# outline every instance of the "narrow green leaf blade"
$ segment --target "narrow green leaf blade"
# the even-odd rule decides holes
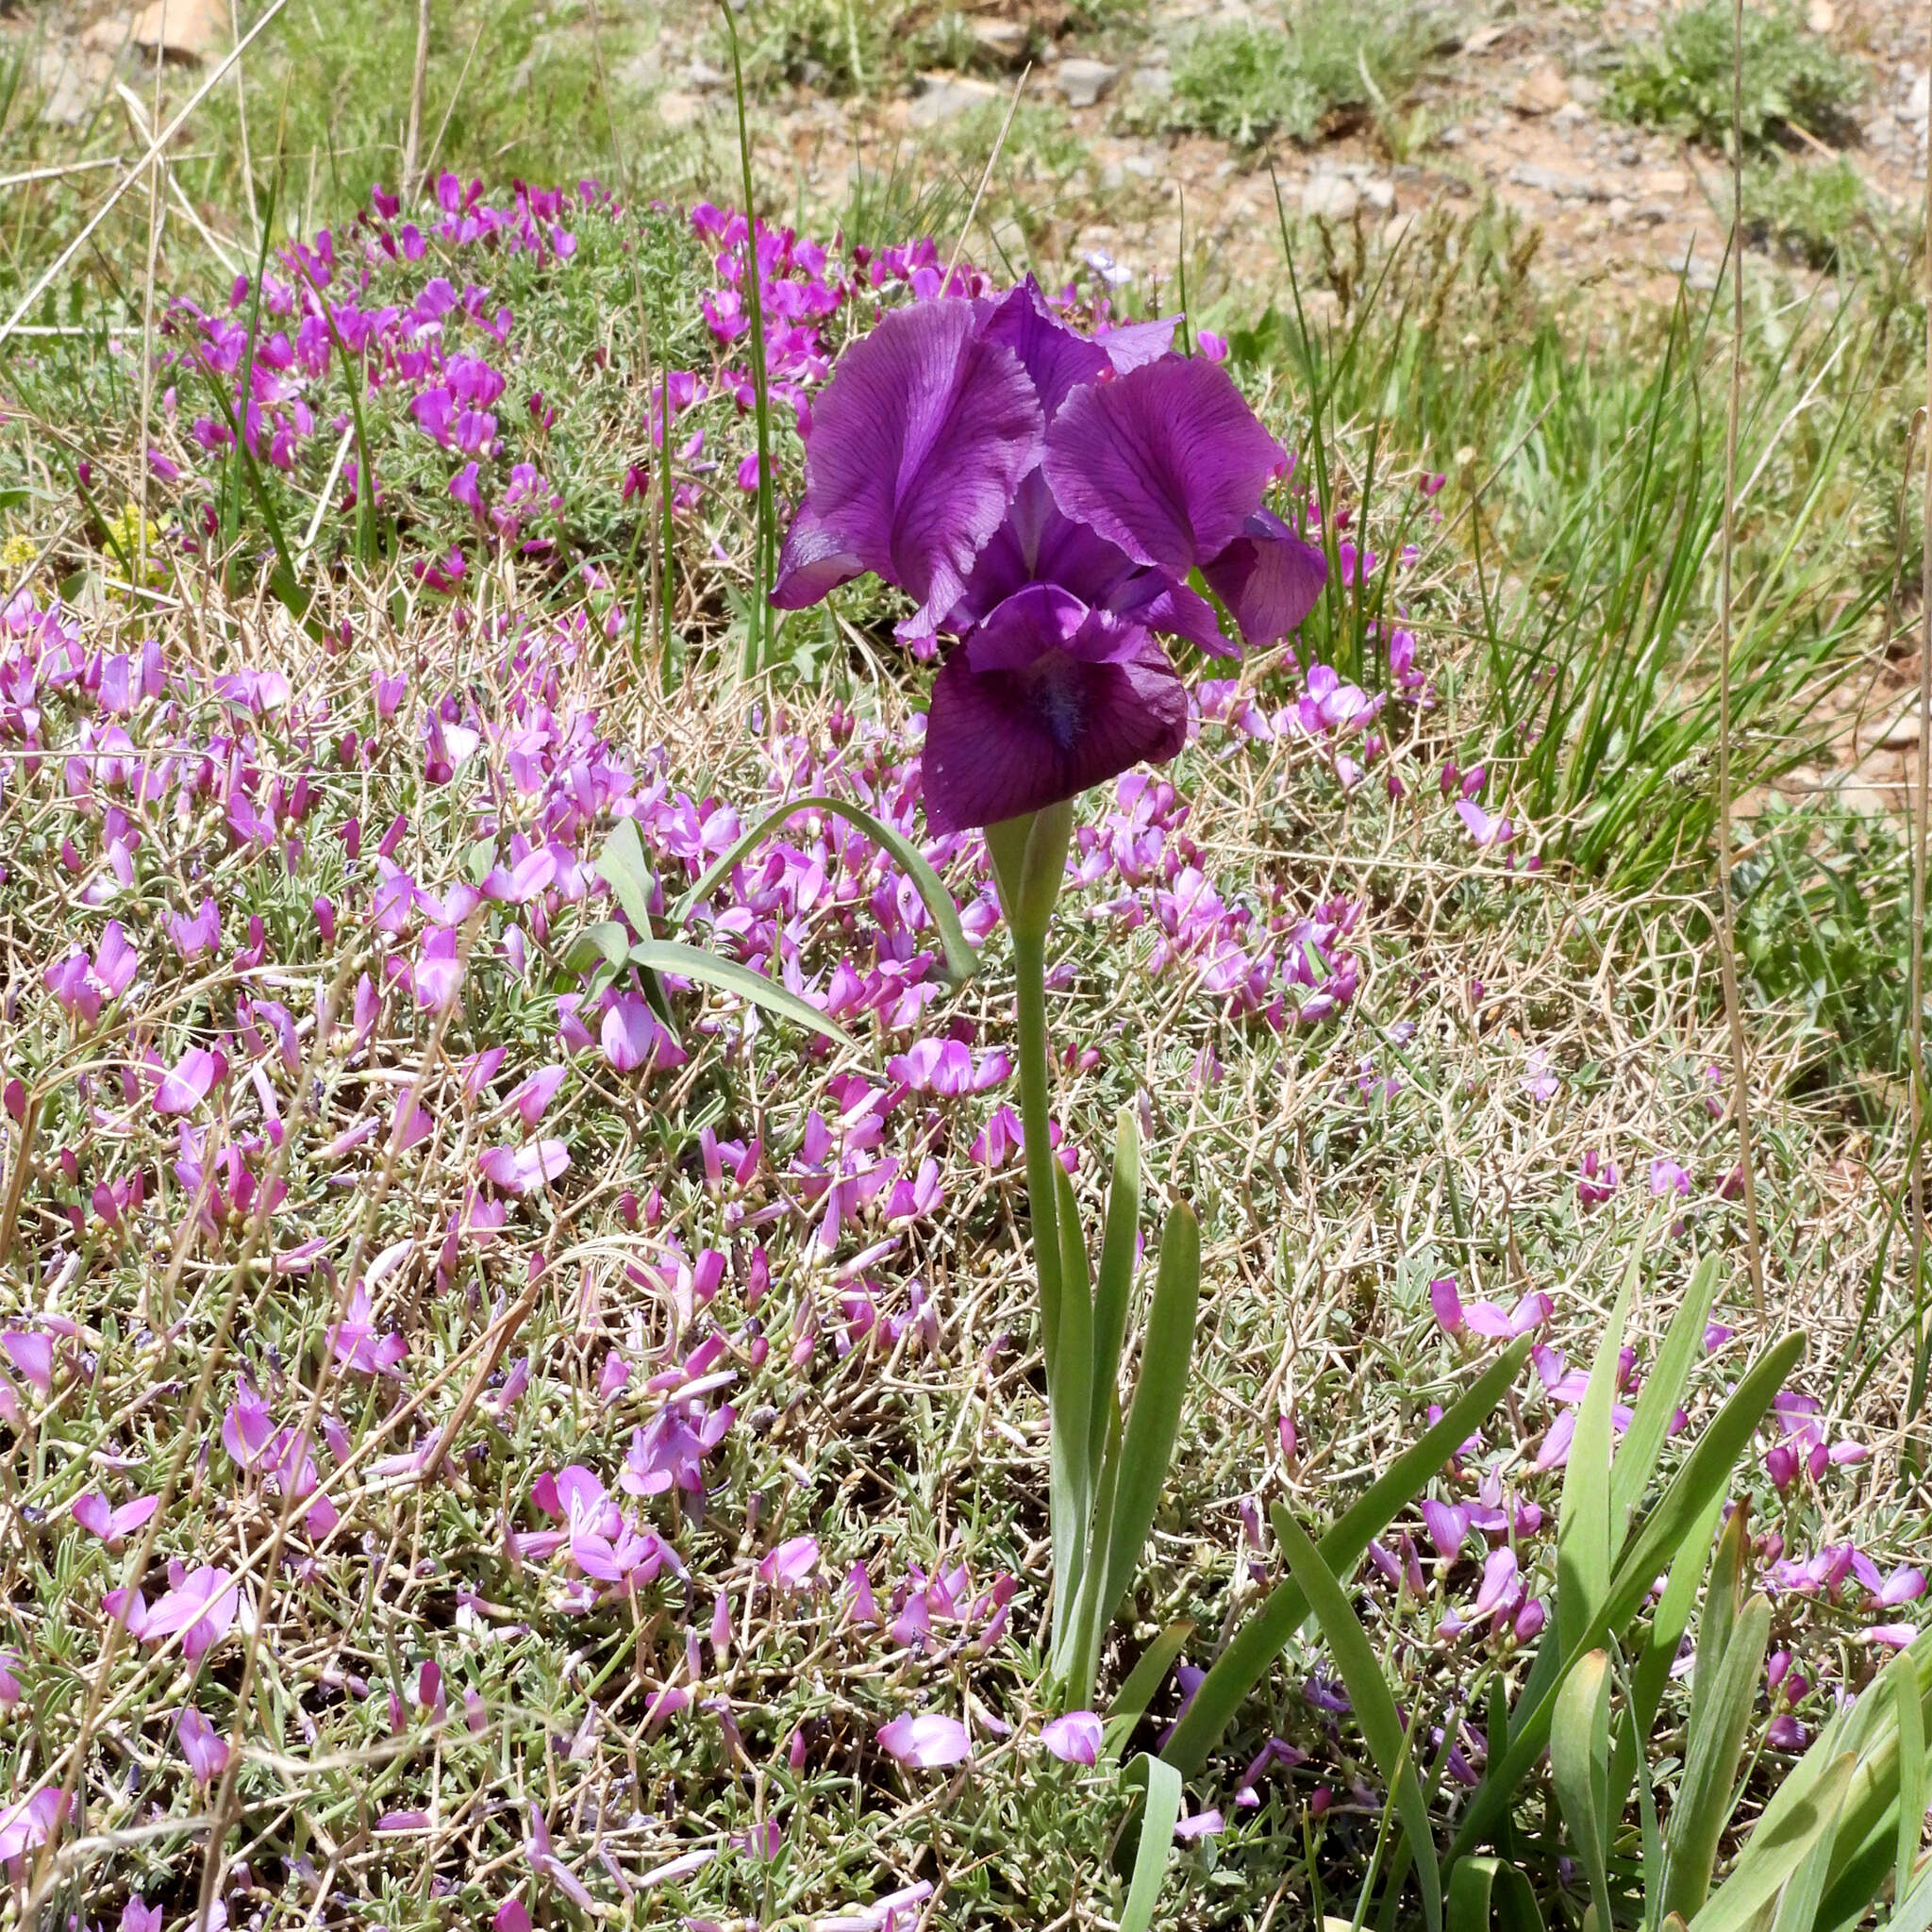
[[[1120,1108],[1114,1161],[1108,1201],[1093,1309],[1093,1367],[1089,1435],[1089,1457],[1096,1480],[1118,1392],[1119,1363],[1129,1315],[1141,1194],[1139,1127],[1136,1109],[1130,1106]]]
[[[1441,1880],[1429,1817],[1395,1701],[1372,1645],[1343,1589],[1291,1511],[1276,1510],[1274,1520],[1291,1571],[1300,1581],[1348,1692],[1357,1724],[1394,1803],[1423,1888],[1424,1915],[1431,1932],[1438,1932],[1442,1923]]]
[[[1722,1496],[1736,1464],[1774,1397],[1805,1350],[1803,1337],[1790,1336],[1774,1345],[1754,1365],[1705,1431],[1658,1502],[1633,1537],[1612,1580],[1609,1596],[1565,1660],[1570,1661],[1611,1634],[1621,1642],[1668,1557],[1707,1513],[1714,1496]],[[1454,1841],[1453,1856],[1464,1856],[1485,1843],[1507,1812],[1524,1779],[1546,1743],[1554,1705],[1554,1682],[1532,1703],[1527,1694],[1518,1711],[1507,1754],[1489,1765],[1483,1782],[1472,1795]]]
[[[1743,1607],[1747,1558],[1747,1512],[1741,1506],[1734,1509],[1719,1541],[1705,1594],[1692,1671],[1690,1707],[1692,1713],[1709,1702],[1728,1650],[1734,1625]]]
[[[1618,1450],[1611,1473],[1611,1532],[1613,1546],[1620,1544],[1631,1518],[1654,1474],[1661,1450],[1701,1348],[1721,1273],[1719,1257],[1711,1253],[1699,1263],[1635,1405],[1630,1425]]]
[[[1605,1327],[1576,1419],[1559,1505],[1557,1527],[1557,1637],[1562,1655],[1570,1657],[1608,1592],[1614,1554],[1611,1545],[1611,1463],[1614,1442],[1612,1413],[1620,1371],[1620,1352],[1639,1263],[1634,1258]]]
[[[1187,1388],[1199,1299],[1199,1227],[1190,1206],[1177,1201],[1167,1218],[1136,1386],[1123,1436],[1112,1523],[1106,1542],[1106,1567],[1094,1611],[1098,1628],[1106,1628],[1131,1582],[1134,1569],[1152,1525],[1169,1468]]]
[[[1103,1736],[1102,1756],[1115,1759],[1180,1652],[1197,1627],[1193,1620],[1178,1620],[1167,1626],[1144,1652],[1108,1707]]]
[[[1542,1917],[1533,1890],[1525,1876],[1512,1865],[1493,1857],[1475,1857],[1460,1859],[1452,1870],[1446,1897],[1445,1932],[1544,1932]]]
[[[1550,1748],[1552,1774],[1557,1802],[1587,1880],[1599,1926],[1608,1932],[1612,1920],[1607,1859],[1608,1833],[1613,1822],[1607,1816],[1611,1674],[1607,1655],[1599,1649],[1581,1657],[1557,1690]]]
[[[1771,1624],[1770,1601],[1760,1593],[1753,1597],[1732,1624],[1722,1662],[1716,1667],[1706,1695],[1693,1699],[1682,1781],[1666,1837],[1664,1907],[1690,1920],[1707,1898],[1722,1836],[1733,1810],[1742,1744],[1762,1674]]]
[[[1903,1902],[1908,1897],[1926,1808],[1926,1745],[1921,1690],[1914,1660],[1908,1651],[1896,1657],[1886,1673],[1891,1683],[1899,1734],[1899,1797],[1894,1899]]]
[[[757,824],[718,858],[678,900],[671,912],[674,924],[686,924],[694,907],[726,878],[744,856],[791,819],[806,811],[823,811],[843,819],[876,842],[913,881],[938,933],[945,961],[946,977],[955,985],[962,984],[976,973],[979,956],[965,937],[955,901],[933,868],[904,835],[855,803],[821,794],[790,800]]]
[[[1119,1932],[1146,1932],[1152,1923],[1182,1802],[1181,1774],[1162,1760],[1143,1752],[1124,1775],[1126,1783],[1144,1786],[1146,1793],[1127,1897],[1119,1924]]]
[[[632,946],[629,957],[633,963],[648,970],[695,980],[733,993],[757,1006],[827,1037],[847,1047],[857,1049],[858,1041],[844,1029],[795,993],[744,965],[678,941],[643,940]]]
[[[1711,1542],[1725,1498],[1722,1489],[1710,1500],[1702,1520],[1686,1533],[1673,1558],[1631,1674],[1630,1697],[1624,1723],[1620,1727],[1610,1780],[1618,1814],[1641,1767],[1672,1668],[1675,1661],[1710,1555]]]
[[[1076,1199],[1065,1170],[1057,1159],[1049,1164],[1055,1179],[1061,1290],[1058,1343],[1048,1391],[1050,1445],[1050,1524],[1054,1557],[1053,1653],[1056,1670],[1063,1674],[1071,1658],[1079,1621],[1075,1614],[1088,1549],[1093,1491],[1087,1439],[1093,1369],[1093,1307],[1087,1253]],[[1074,1686],[1076,1695],[1084,1700],[1091,1687]]]
[[[1524,1336],[1510,1344],[1445,1411],[1441,1419],[1403,1453],[1326,1533],[1319,1545],[1324,1560],[1337,1574],[1350,1575],[1369,1544],[1490,1415],[1519,1372],[1533,1343]],[[1247,1694],[1308,1615],[1308,1606],[1296,1579],[1284,1579],[1246,1621],[1209,1671],[1162,1754],[1186,1775],[1196,1774]]]
[[[1744,1932],[1776,1896],[1819,1839],[1833,1827],[1856,1764],[1854,1754],[1844,1753],[1820,1776],[1811,1791],[1769,1827],[1757,1828],[1735,1870],[1690,1922],[1689,1932]]]
[[[595,869],[609,886],[623,912],[641,940],[649,940],[655,933],[648,906],[654,882],[635,821],[626,817],[617,820],[595,862]]]

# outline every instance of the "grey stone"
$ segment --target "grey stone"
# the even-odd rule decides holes
[[[1607,198],[1606,191],[1596,182],[1564,175],[1538,164],[1519,163],[1510,169],[1509,178],[1513,183],[1551,195],[1560,200],[1596,200]]]
[[[989,83],[956,75],[937,73],[925,75],[924,91],[911,104],[908,121],[913,128],[926,129],[944,125],[1001,98],[1001,91]]]
[[[1173,82],[1171,70],[1166,65],[1151,66],[1137,67],[1130,77],[1130,86],[1134,92],[1152,98],[1166,98],[1171,94]]]
[[[1352,218],[1360,203],[1361,195],[1355,182],[1342,175],[1331,174],[1318,174],[1309,177],[1302,188],[1301,202],[1303,212],[1307,216],[1343,222]]]
[[[1093,106],[1110,90],[1118,78],[1120,69],[1104,62],[1078,56],[1061,59],[1056,71],[1056,83],[1069,106],[1076,108]]]

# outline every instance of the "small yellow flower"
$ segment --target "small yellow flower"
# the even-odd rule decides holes
[[[0,545],[0,572],[13,574],[34,563],[39,557],[41,545],[33,537],[23,531],[8,535]]]

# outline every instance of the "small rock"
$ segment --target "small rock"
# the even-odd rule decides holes
[[[1334,221],[1344,221],[1353,217],[1362,199],[1355,182],[1341,175],[1318,174],[1308,178],[1302,188],[1301,204],[1303,212],[1307,216]]]
[[[1928,117],[1928,110],[1932,110],[1932,74],[1921,73],[1915,78],[1908,98],[1907,109],[1907,118],[1916,122],[1925,122]]]
[[[91,50],[116,55],[129,44],[132,39],[132,21],[125,14],[111,14],[91,25],[80,37],[82,45]]]
[[[1511,94],[1510,104],[1519,113],[1535,116],[1555,112],[1571,100],[1570,89],[1560,70],[1553,62],[1538,64],[1524,75]]]
[[[72,126],[83,123],[94,112],[113,67],[112,56],[93,49],[76,56],[71,49],[43,48],[35,74],[44,95],[41,117],[51,125]]]
[[[1836,9],[1831,0],[1808,0],[1806,15],[1807,25],[1812,33],[1827,36],[1834,31],[1837,24]]]
[[[1001,98],[1001,91],[989,83],[955,75],[934,73],[924,75],[924,89],[911,105],[908,122],[913,128],[932,128],[959,118]]]
[[[1378,212],[1386,214],[1391,211],[1395,205],[1395,189],[1391,180],[1365,176],[1358,182],[1358,190],[1361,199]]]
[[[1152,156],[1145,154],[1133,154],[1125,157],[1121,164],[1126,171],[1141,180],[1153,179],[1161,170],[1161,163]]]
[[[704,104],[697,95],[676,90],[665,90],[657,96],[654,106],[657,118],[665,128],[674,131],[687,128],[699,122],[704,110]]]
[[[1171,69],[1164,65],[1148,65],[1136,68],[1130,77],[1130,87],[1135,93],[1155,99],[1163,99],[1171,95],[1173,83]]]
[[[1632,204],[1624,196],[1612,196],[1608,202],[1606,210],[1607,219],[1614,225],[1621,225],[1630,220],[1633,211]]]
[[[1877,748],[1888,750],[1905,749],[1917,744],[1923,733],[1924,722],[1918,699],[1915,695],[1892,719],[1882,727],[1874,741]]]
[[[1564,175],[1538,164],[1519,163],[1510,170],[1509,178],[1512,182],[1553,196],[1560,200],[1591,200],[1605,198],[1605,192],[1592,181]]]
[[[1641,186],[1646,193],[1657,196],[1680,195],[1690,187],[1688,176],[1682,170],[1672,167],[1660,167],[1651,171],[1644,176]]]
[[[1641,158],[1640,150],[1633,144],[1626,144],[1617,150],[1616,158],[1619,165],[1628,168],[1633,168],[1638,165]]]
[[[726,84],[727,77],[722,71],[711,66],[701,58],[693,58],[685,69],[686,77],[691,88],[701,92],[709,92],[721,89]]]
[[[971,24],[971,32],[975,44],[988,55],[1004,62],[1016,63],[1024,58],[1026,50],[1027,29],[1022,22],[991,18],[974,18]]]
[[[1092,107],[1110,90],[1119,76],[1119,69],[1107,63],[1085,58],[1074,57],[1062,59],[1057,68],[1056,82],[1069,107],[1077,108]]]
[[[1632,219],[1639,225],[1655,226],[1663,225],[1672,219],[1674,211],[1667,204],[1651,204],[1637,209]]]
[[[225,0],[152,0],[134,21],[131,36],[136,45],[150,53],[158,49],[166,57],[196,63],[216,51],[225,42],[230,16]]]

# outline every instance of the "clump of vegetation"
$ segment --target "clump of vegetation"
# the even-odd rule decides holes
[[[1807,266],[1824,271],[1837,267],[1856,237],[1874,234],[1870,192],[1862,175],[1851,161],[1841,156],[1833,161],[1813,165],[1791,158],[1769,158],[1747,172],[1744,207],[1755,242],[1774,247]]]
[[[1759,999],[1799,1011],[1817,1044],[1805,1062],[1807,1086],[1844,1088],[1861,1112],[1872,1112],[1903,1070],[1909,1024],[1910,885],[1908,852],[1890,822],[1837,808],[1794,808],[1778,804],[1734,869],[1741,960]]]
[[[1309,142],[1336,119],[1384,106],[1413,84],[1438,37],[1434,16],[1414,6],[1370,12],[1332,0],[1309,0],[1285,14],[1279,25],[1254,22],[1206,27],[1192,34],[1176,58],[1165,122],[1175,130],[1208,133],[1242,147],[1256,146],[1275,136]]]
[[[1725,143],[1733,114],[1733,19],[1729,0],[1703,0],[1670,17],[1661,36],[1630,42],[1615,67],[1607,101],[1612,114],[1639,125],[1669,128],[1720,148]],[[1818,135],[1845,134],[1862,82],[1856,67],[1821,38],[1808,32],[1788,6],[1775,5],[1764,11],[1747,8],[1743,16],[1741,129],[1746,152],[1760,152],[1787,138],[1794,126]]]
[[[898,44],[904,9],[898,6],[860,4],[860,0],[771,0],[751,13],[747,69],[754,85],[778,80],[805,84],[832,95],[850,96],[900,79],[907,66],[905,51]]]

